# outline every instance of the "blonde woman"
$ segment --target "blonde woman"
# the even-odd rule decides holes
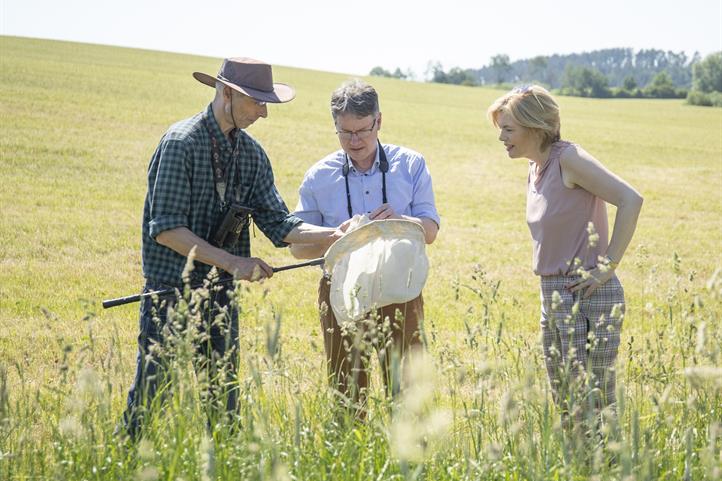
[[[541,321],[544,357],[553,395],[566,421],[572,413],[574,418],[581,419],[590,413],[581,407],[593,404],[595,412],[615,403],[615,365],[625,304],[624,292],[615,272],[634,233],[643,200],[637,191],[578,145],[561,139],[559,107],[547,90],[533,85],[515,89],[495,101],[488,109],[488,113],[510,158],[524,158],[529,160],[526,215],[533,242],[533,270],[541,279]],[[613,231],[609,243],[606,203],[618,207]],[[592,388],[586,392],[570,388],[576,385]],[[577,402],[576,395],[587,394]]]

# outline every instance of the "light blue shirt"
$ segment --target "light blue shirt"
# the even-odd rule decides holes
[[[320,160],[307,171],[299,190],[299,200],[295,210],[295,215],[307,223],[329,227],[336,227],[349,218],[343,166],[346,162],[346,155],[342,149]],[[435,206],[431,177],[422,155],[409,149],[385,143],[383,147],[390,167],[386,175],[387,200],[397,214],[428,218],[440,225],[440,219]],[[367,172],[359,172],[351,165],[348,176],[352,211],[353,215],[370,213],[383,203],[382,188],[382,173],[379,167],[379,153],[377,149],[375,162]]]

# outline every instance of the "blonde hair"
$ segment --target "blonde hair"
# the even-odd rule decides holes
[[[507,112],[520,125],[531,130],[541,138],[541,149],[545,149],[555,142],[560,140],[560,123],[559,106],[549,92],[541,86],[535,85],[516,88],[499,98],[488,108],[487,113],[494,125],[499,128],[498,120],[500,113]]]

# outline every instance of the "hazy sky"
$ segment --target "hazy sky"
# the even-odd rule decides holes
[[[523,0],[486,2],[448,0],[433,2],[402,0],[369,0],[354,2],[324,0],[204,1],[198,0],[0,0],[0,34],[69,40],[216,56],[247,56],[259,58],[275,64],[354,74],[366,74],[374,67],[410,69],[422,77],[429,61],[440,61],[445,69],[455,66],[480,67],[488,63],[492,55],[505,53],[513,60],[540,55],[579,52],[612,47],[650,48],[706,54],[722,49],[722,0],[608,0],[603,2],[579,0]]]

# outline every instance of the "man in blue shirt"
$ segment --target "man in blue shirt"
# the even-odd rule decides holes
[[[198,81],[215,88],[215,97],[205,110],[190,118],[172,125],[162,138],[150,162],[142,228],[142,255],[145,292],[183,286],[184,282],[197,283],[204,280],[213,267],[232,274],[239,280],[256,281],[273,276],[272,268],[262,260],[251,256],[248,225],[221,245],[214,245],[213,238],[222,218],[232,205],[251,208],[253,221],[278,248],[293,242],[330,244],[342,235],[334,229],[312,225],[289,213],[275,186],[271,164],[263,148],[244,130],[260,118],[267,118],[266,102],[283,103],[293,99],[296,93],[290,86],[273,82],[271,66],[257,60],[245,58],[225,58],[217,77],[196,71],[193,75]],[[233,286],[212,287],[206,299],[188,307],[188,311],[201,319],[197,340],[196,370],[203,372],[209,387],[202,398],[208,402],[209,412],[214,421],[228,412],[235,413],[238,407],[237,364],[239,343],[237,307],[231,301]],[[168,361],[173,355],[170,336],[184,334],[177,331],[178,318],[168,323],[168,310],[176,299],[165,299],[159,303],[148,297],[141,303],[139,345],[135,379],[128,395],[124,423],[126,431],[133,437],[137,436],[145,413],[152,402],[161,383],[166,382]],[[192,253],[193,263],[187,258]]]
[[[356,214],[367,214],[371,220],[404,219],[417,223],[423,227],[428,245],[435,240],[440,223],[435,204],[431,178],[422,155],[407,148],[379,142],[378,135],[382,122],[377,93],[373,87],[359,80],[351,80],[333,92],[331,100],[331,111],[341,149],[320,160],[308,170],[300,187],[300,197],[294,215],[310,223],[332,228],[340,226]],[[412,346],[420,346],[419,322],[423,320],[423,296],[406,303],[387,306],[372,314],[355,333],[348,332],[339,325],[330,306],[329,296],[330,286],[329,280],[322,277],[319,288],[319,308],[330,379],[335,387],[362,413],[364,391],[368,384],[369,345],[377,348],[384,371],[384,383],[391,394],[398,386],[391,386],[390,371],[393,350],[403,357]],[[322,256],[329,245],[321,244],[292,244],[291,251],[298,258],[313,258]],[[371,333],[383,332],[382,339]]]

